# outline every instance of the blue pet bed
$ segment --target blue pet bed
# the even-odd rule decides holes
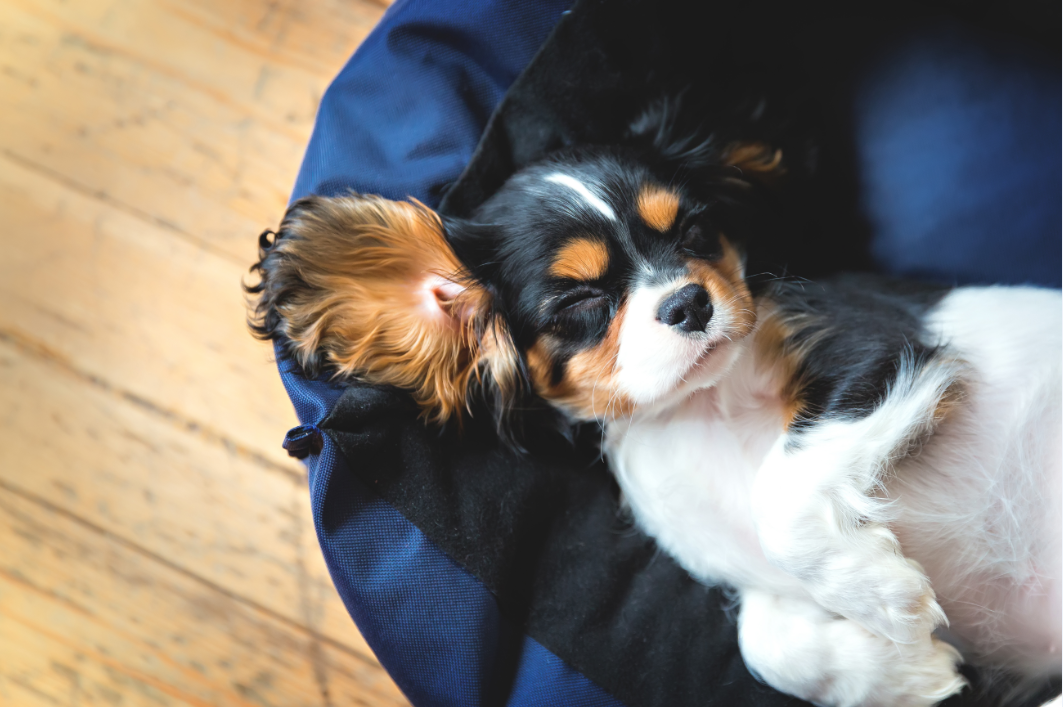
[[[809,277],[852,268],[959,283],[998,282],[1060,286],[1060,85],[1057,23],[1047,5],[1019,4],[1003,16],[956,16],[945,3],[931,11],[891,9],[890,30],[870,40],[858,34],[882,18],[839,18],[778,5],[775,25],[765,26],[772,9],[718,11],[696,21],[677,3],[562,1],[540,2],[399,0],[339,74],[324,97],[293,197],[361,192],[401,199],[411,196],[446,213],[465,214],[520,166],[565,143],[611,140],[639,103],[675,87],[696,43],[710,73],[693,92],[712,103],[716,82],[742,84],[746,72],[817,72],[837,64],[849,67],[797,95],[793,108],[803,119],[773,125],[814,185],[800,195],[797,236],[760,255],[767,267]],[[778,705],[799,703],[755,681],[741,661],[724,590],[700,586],[618,516],[615,488],[590,439],[528,455],[515,454],[475,424],[463,437],[427,430],[401,392],[306,379],[290,361],[279,358],[280,372],[303,426],[289,433],[284,446],[307,463],[316,531],[334,582],[364,637],[414,705]],[[826,147],[801,141],[803,120],[841,139]],[[991,704],[986,695],[970,690],[949,704]],[[837,21],[852,32],[845,41],[825,44]]]

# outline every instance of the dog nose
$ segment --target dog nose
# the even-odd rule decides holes
[[[713,308],[707,291],[700,284],[688,284],[664,300],[657,313],[657,320],[666,325],[676,327],[685,332],[703,332],[711,318],[713,313]]]

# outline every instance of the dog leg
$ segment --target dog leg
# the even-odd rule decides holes
[[[898,645],[871,633],[855,622],[830,613],[811,601],[750,590],[742,593],[738,625],[740,649],[748,668],[761,679],[776,689],[818,704],[832,707],[867,706],[930,706],[961,690],[966,683],[954,670],[960,656],[950,645],[930,636],[908,645]]]
[[[859,419],[829,419],[799,433],[785,436],[774,445],[757,474],[753,490],[753,510],[761,545],[769,561],[801,580],[808,593],[826,609],[856,621],[875,633],[900,643],[924,642],[935,627],[948,622],[920,565],[904,557],[889,526],[889,505],[873,496],[893,461],[930,428],[937,403],[956,376],[954,368],[931,364],[918,371],[903,371],[884,402],[874,412]]]

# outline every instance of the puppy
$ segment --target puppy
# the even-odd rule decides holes
[[[291,206],[274,243],[264,238],[254,328],[260,336],[276,339],[307,372],[407,388],[433,425],[461,419],[474,396],[487,396],[503,434],[530,395],[549,404],[570,423],[596,422],[603,427],[603,448],[637,524],[700,581],[733,585],[740,595],[739,642],[745,661],[754,674],[781,691],[824,705],[931,705],[963,689],[956,667],[962,656],[1036,679],[1059,673],[1061,636],[1061,373],[1063,314],[1059,292],[1028,288],[940,288],[855,277],[821,284],[775,281],[750,291],[741,250],[753,194],[782,171],[779,154],[761,143],[663,142],[662,131],[646,146],[565,150],[517,173],[468,220],[444,219],[421,204],[359,195],[304,199]]]

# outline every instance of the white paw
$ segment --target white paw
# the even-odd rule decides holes
[[[929,707],[960,691],[966,684],[955,668],[961,657],[951,646],[930,636],[909,644],[900,645],[872,633],[856,622],[839,617],[832,617],[820,608],[798,600],[747,595],[739,621],[739,640],[743,656],[750,669],[764,681],[779,690],[825,707]]]
[[[901,647],[901,659],[892,670],[885,673],[880,688],[881,699],[866,704],[908,706],[919,707],[933,705],[962,690],[967,685],[966,680],[957,672],[957,666],[962,660],[957,650],[945,642],[931,636],[930,641],[922,641],[916,644]]]
[[[896,554],[875,557],[876,563],[845,556],[837,556],[828,562],[822,575],[807,586],[817,602],[829,610],[856,621],[874,633],[901,644],[911,644],[927,638],[936,627],[948,625],[947,619],[936,599],[936,595],[920,564]]]

